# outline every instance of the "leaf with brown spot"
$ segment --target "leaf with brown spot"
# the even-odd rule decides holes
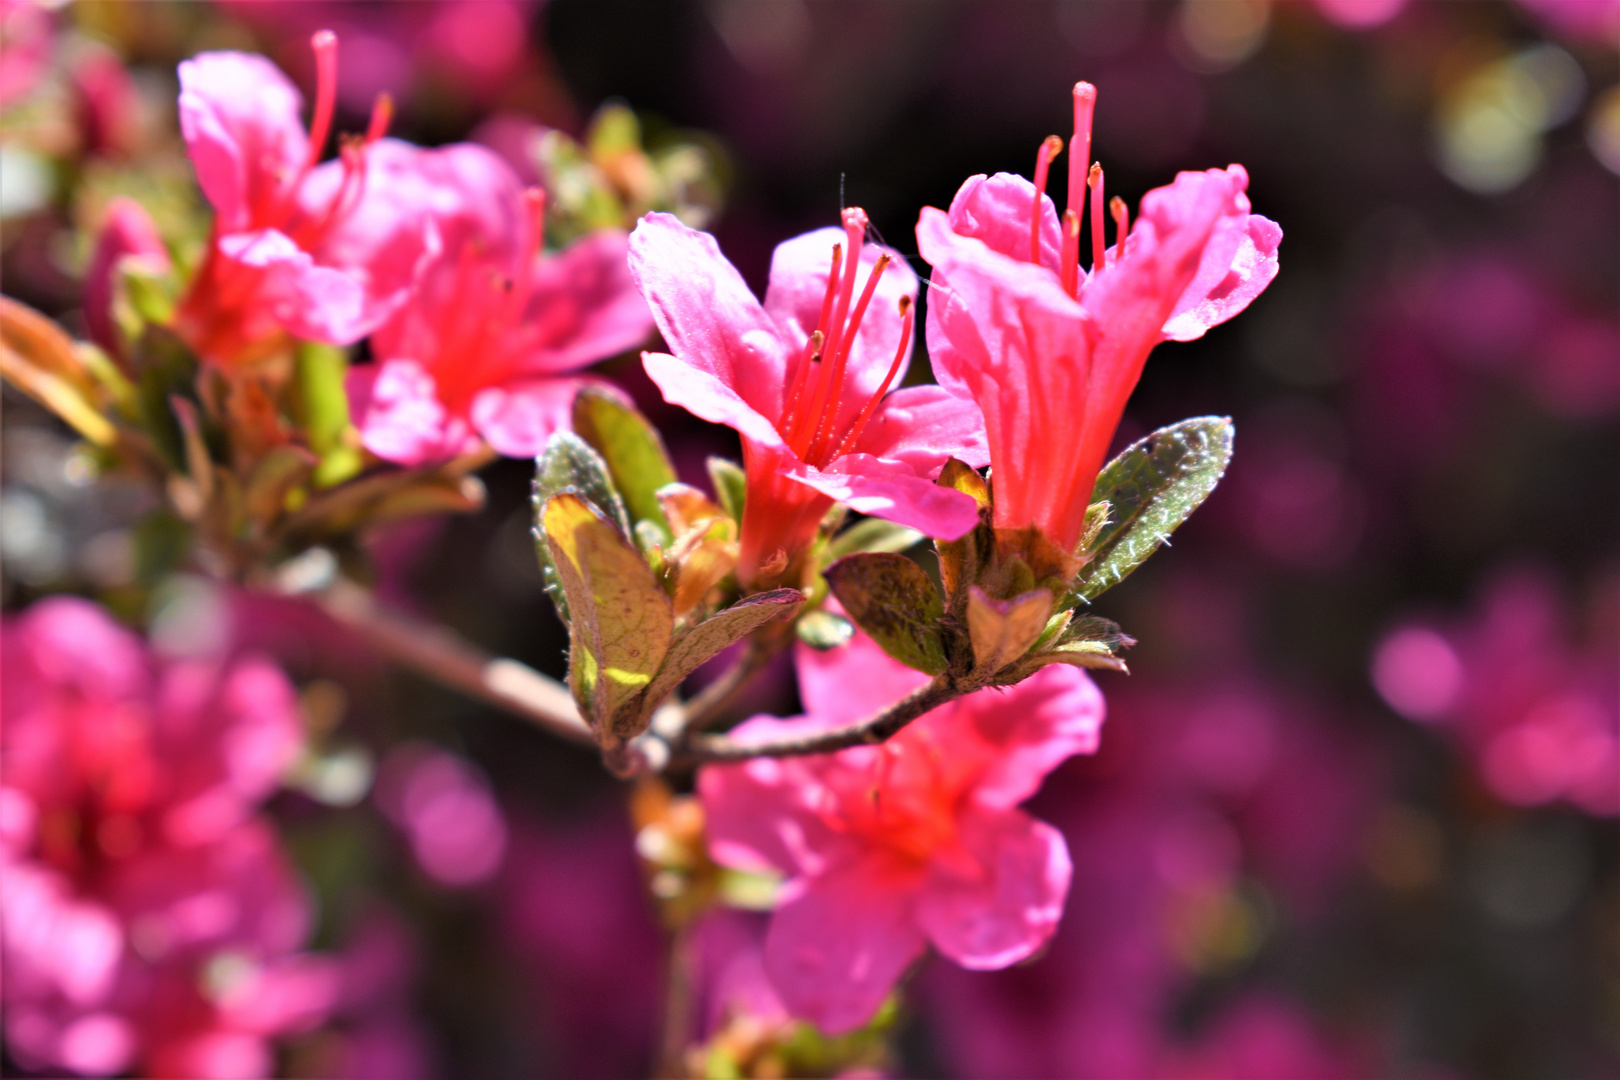
[[[943,601],[928,574],[912,560],[891,552],[850,555],[831,564],[824,571],[830,586],[850,618],[895,660],[934,676],[946,670],[947,664],[940,622],[943,615]]]

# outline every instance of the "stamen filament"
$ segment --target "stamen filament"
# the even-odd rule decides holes
[[[781,432],[791,443],[796,426],[800,420],[799,407],[803,401],[805,388],[813,365],[823,354],[823,348],[829,329],[828,322],[840,278],[843,248],[841,244],[835,244],[817,328],[812,334],[802,358],[784,411]]]
[[[1088,186],[1090,190],[1090,218],[1093,260],[1092,267],[1093,275],[1105,266],[1105,244],[1103,211],[1104,177],[1103,170],[1099,163],[1093,163],[1088,174]]]
[[[842,332],[853,294],[855,280],[860,264],[860,256],[868,221],[864,211],[859,208],[848,208],[843,211],[842,220],[848,245],[842,285],[829,327],[825,356],[835,355],[842,341]]]
[[[330,132],[335,106],[337,67],[337,37],[331,30],[321,30],[312,35],[311,44],[316,60],[316,100],[312,117],[307,160],[304,167],[306,171],[319,162]]]
[[[1126,241],[1129,233],[1129,213],[1127,205],[1123,199],[1116,196],[1110,200],[1109,206],[1111,215],[1115,224],[1116,234],[1116,241],[1114,253],[1111,262],[1117,263],[1124,253]]]
[[[374,101],[364,142],[369,146],[385,136],[391,124],[395,112],[391,96],[386,93],[380,93]]]
[[[898,306],[903,319],[901,338],[893,360],[882,384],[874,395],[866,403],[851,428],[849,433],[827,460],[835,460],[851,451],[863,433],[870,419],[896,377],[903,362],[909,355],[915,316],[915,310],[910,296],[901,296]]]
[[[1078,285],[1078,266],[1081,220],[1078,212],[1073,209],[1066,209],[1063,216],[1063,238],[1060,263],[1060,281],[1065,292],[1072,297],[1076,296]]]
[[[858,302],[843,333],[829,370],[824,373],[823,383],[831,389],[825,408],[816,410],[821,417],[811,449],[812,456],[819,455],[829,439],[841,405],[845,369],[855,339],[866,310],[882,276],[891,260],[889,254],[883,253],[874,265]]]
[[[1051,161],[1062,151],[1063,145],[1062,139],[1056,135],[1049,135],[1043,142],[1038,151],[1033,180],[1035,192],[1031,214],[1030,236],[1031,252],[1030,262],[1040,265],[1040,228],[1042,217],[1042,197],[1046,189]]]

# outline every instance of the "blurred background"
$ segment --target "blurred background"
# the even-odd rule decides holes
[[[1060,768],[1030,808],[1065,832],[1077,869],[1065,921],[1044,958],[990,975],[929,961],[907,982],[890,1070],[913,1076],[1580,1078],[1620,1075],[1620,169],[1620,4],[1604,0],[1433,3],[1399,0],[1021,0],[1017,3],[812,1],[154,2],[0,5],[0,271],[6,292],[74,326],[88,245],[111,193],[133,193],[156,214],[187,221],[198,200],[175,126],[176,62],[205,48],[262,50],[307,90],[314,82],[308,35],[325,26],[341,36],[338,130],[361,130],[376,92],[395,96],[395,133],[421,143],[485,140],[532,178],[556,182],[604,105],[629,105],[649,154],[757,289],[776,243],[862,205],[886,242],[911,255],[920,207],[943,206],[972,173],[1030,172],[1042,137],[1069,132],[1069,88],[1080,78],[1099,86],[1094,154],[1129,202],[1183,169],[1246,165],[1254,207],[1284,227],[1280,277],[1247,313],[1196,342],[1158,349],[1129,408],[1120,444],[1188,415],[1230,413],[1239,431],[1234,468],[1174,544],[1108,597],[1102,611],[1139,639],[1128,676],[1098,675],[1110,708],[1101,753]],[[377,985],[326,1027],[287,1044],[281,1064],[293,1076],[645,1076],[658,1035],[659,925],[638,866],[627,793],[588,753],[378,662],[318,618],[279,600],[224,594],[198,578],[153,571],[142,491],[87,481],[70,432],[8,388],[4,394],[0,551],[6,609],[64,590],[101,598],[174,654],[252,646],[273,651],[301,686],[321,764],[272,807],[320,909],[318,946],[352,957]],[[490,501],[478,515],[395,528],[371,545],[379,591],[391,604],[439,619],[487,647],[560,675],[565,636],[544,594],[528,533],[528,463],[502,460],[483,471]],[[705,485],[704,456],[736,453],[735,436],[664,405],[629,355],[604,366],[663,429],[686,480]],[[748,709],[789,714],[797,705],[785,666],[754,690]]]

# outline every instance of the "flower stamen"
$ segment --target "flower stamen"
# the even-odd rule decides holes
[[[1125,244],[1129,233],[1129,214],[1128,207],[1124,200],[1115,195],[1110,201],[1109,206],[1111,215],[1115,224],[1116,234],[1116,244],[1112,262],[1117,263],[1124,253]]]
[[[909,354],[914,325],[915,309],[910,296],[902,296],[897,304],[902,318],[902,334],[894,357],[883,382],[878,389],[868,400],[857,417],[848,434],[833,453],[828,457],[828,461],[836,460],[851,451],[863,433],[872,415],[887,393],[905,359]]]
[[[1061,137],[1050,134],[1042,143],[1038,151],[1034,175],[1035,193],[1031,212],[1030,233],[1031,256],[1030,261],[1035,264],[1040,265],[1040,228],[1042,217],[1042,197],[1046,190],[1051,162],[1062,151],[1063,145]]]
[[[331,30],[320,30],[311,37],[311,44],[316,64],[316,101],[312,115],[308,154],[304,168],[306,172],[319,162],[330,133],[335,106],[338,39]]]
[[[892,258],[884,252],[874,264],[860,298],[839,340],[836,352],[828,369],[823,372],[822,384],[829,390],[825,407],[817,410],[821,418],[810,451],[811,457],[819,456],[825,449],[840,410],[845,370],[852,347],[867,308],[883,274]]]
[[[1090,220],[1093,260],[1091,273],[1095,274],[1105,266],[1105,242],[1103,209],[1104,197],[1104,174],[1100,163],[1093,163],[1090,168],[1087,182],[1090,189]]]

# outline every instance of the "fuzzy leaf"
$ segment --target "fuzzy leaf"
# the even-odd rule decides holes
[[[540,457],[536,459],[536,473],[532,488],[532,502],[537,516],[549,498],[565,490],[571,490],[591,503],[627,537],[631,531],[631,523],[624,503],[614,484],[607,464],[601,455],[579,436],[571,432],[559,431],[552,435]]]
[[[562,492],[546,501],[539,517],[570,609],[570,684],[582,711],[600,736],[632,737],[645,728],[645,716],[623,726],[613,723],[618,713],[647,689],[669,652],[673,623],[669,598],[632,543],[589,501],[575,492]]]
[[[850,618],[897,661],[934,676],[944,671],[947,665],[939,622],[943,614],[943,602],[931,579],[919,565],[901,555],[888,553],[850,555],[831,564],[824,572],[830,586]]]
[[[826,559],[831,560],[859,552],[876,552],[901,553],[923,541],[924,535],[916,530],[877,518],[868,518],[858,522],[832,539],[826,550]]]
[[[639,704],[641,715],[646,718],[670,695],[691,672],[726,648],[774,620],[791,617],[803,602],[803,594],[794,589],[779,589],[752,595],[726,609],[716,612],[676,639],[670,647],[662,667],[647,688]]]
[[[709,457],[706,463],[716,494],[717,501],[733,520],[741,522],[745,503],[746,487],[746,475],[743,469],[725,458]]]
[[[574,431],[601,456],[612,484],[622,498],[631,522],[648,520],[667,525],[656,494],[659,489],[678,480],[660,435],[629,402],[617,394],[600,387],[588,387],[579,391],[574,400],[572,419]]]
[[[1054,598],[1047,589],[1034,589],[1003,602],[993,599],[976,586],[970,586],[967,608],[967,623],[977,669],[997,672],[1022,656],[1045,630],[1053,608]]]
[[[1131,445],[1102,471],[1092,495],[1092,503],[1109,502],[1111,519],[1098,530],[1089,560],[1074,580],[1069,601],[1093,599],[1126,577],[1153,553],[1214,489],[1231,460],[1233,428],[1230,418],[1201,416],[1161,429]]]

